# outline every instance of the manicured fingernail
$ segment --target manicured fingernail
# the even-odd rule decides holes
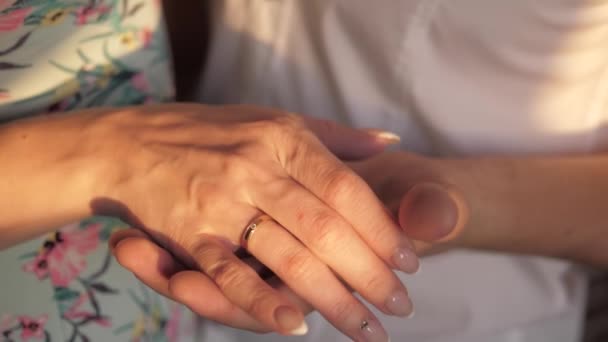
[[[420,267],[420,263],[418,257],[412,250],[408,248],[401,247],[397,248],[393,255],[393,262],[396,267],[400,270],[406,273],[413,274],[417,273]]]
[[[367,320],[362,322],[361,327],[360,326],[362,333],[363,341],[368,342],[386,342],[391,340],[388,335],[384,329],[378,321],[374,320]]]
[[[286,306],[282,306],[277,308],[274,314],[275,319],[280,327],[282,331],[286,332],[290,335],[296,335],[300,336],[306,334],[308,330],[308,327],[301,314],[300,314],[295,310]]]
[[[406,318],[409,319],[413,318],[415,315],[415,310],[412,306],[412,311],[410,313]]]
[[[302,324],[297,328],[291,331],[290,330],[290,335],[298,336],[302,336],[307,334],[308,330],[308,327],[305,321],[302,321]]]
[[[411,301],[408,295],[402,290],[398,290],[388,298],[385,304],[387,308],[392,314],[397,316],[406,317],[411,314],[413,310],[413,306]]]
[[[394,133],[387,131],[373,130],[368,131],[377,138],[385,142],[390,144],[394,144],[400,142],[401,140],[400,136]]]

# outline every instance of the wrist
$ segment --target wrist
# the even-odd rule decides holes
[[[529,177],[529,170],[515,159],[507,158],[471,158],[445,161],[449,165],[450,181],[461,190],[470,208],[470,218],[463,232],[459,247],[467,248],[529,254],[528,253],[559,256],[561,247],[553,243],[538,244],[543,234],[538,230],[527,229],[536,216],[534,207],[539,203],[533,199],[538,193],[528,191],[534,186]]]
[[[42,234],[61,225],[75,221],[91,214],[90,203],[92,199],[107,192],[103,180],[103,175],[107,173],[107,164],[101,158],[96,158],[94,145],[89,144],[92,138],[89,134],[91,122],[96,114],[92,112],[32,119],[14,122],[2,126],[0,133],[1,146],[0,161],[2,165],[0,185],[3,191],[0,195],[1,210],[0,229],[3,233],[1,242],[4,246]]]

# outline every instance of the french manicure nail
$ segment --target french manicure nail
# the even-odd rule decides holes
[[[388,131],[374,130],[370,130],[369,132],[377,138],[387,143],[394,144],[400,142],[401,140],[400,136],[394,133]]]
[[[410,319],[412,318],[415,317],[415,310],[412,306],[412,312],[411,310],[410,314],[405,318]]]
[[[411,314],[413,310],[413,306],[411,301],[408,295],[402,290],[398,290],[392,295],[388,298],[385,304],[387,308],[392,314],[397,316],[406,317]]]
[[[400,142],[401,140],[400,136],[394,133],[386,131],[382,131],[377,134],[378,137],[384,140],[390,141],[393,142]]]
[[[413,274],[414,275],[420,274],[422,269],[422,262],[419,261],[418,264],[418,266],[416,270]]]
[[[361,327],[362,334],[365,342],[386,342],[391,340],[388,335],[378,321],[374,320],[366,320],[362,322]]]
[[[420,265],[418,257],[411,249],[401,247],[396,249],[395,253],[393,255],[393,262],[396,267],[400,270],[406,273],[413,274],[417,273],[419,269]]]
[[[308,331],[308,327],[305,321],[303,321],[301,325],[297,328],[290,331],[290,335],[297,336],[301,336],[306,335]]]
[[[287,332],[291,335],[295,335],[299,336],[307,334],[308,327],[301,314],[300,314],[295,310],[287,306],[282,306],[277,308],[274,314],[275,319],[282,331]]]

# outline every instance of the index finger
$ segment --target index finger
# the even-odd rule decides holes
[[[310,132],[305,132],[297,144],[287,147],[291,152],[280,156],[284,168],[288,174],[338,213],[351,224],[364,241],[370,246],[372,250],[388,264],[399,270],[409,273],[415,273],[420,266],[412,244],[388,213],[367,183],[326,149],[318,139]],[[291,142],[297,139],[284,139]]]

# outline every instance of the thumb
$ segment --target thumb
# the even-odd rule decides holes
[[[406,194],[401,201],[398,213],[399,221],[400,225],[410,238],[427,242],[441,242],[453,240],[462,233],[469,216],[469,208],[459,190],[435,183],[420,183],[412,187]]]
[[[356,160],[368,158],[384,151],[387,146],[395,144],[399,142],[401,138],[393,133],[385,131],[370,129],[357,129],[345,126],[329,120],[324,120],[308,117],[303,117],[308,126],[325,145],[329,150],[341,159],[348,160]]]

